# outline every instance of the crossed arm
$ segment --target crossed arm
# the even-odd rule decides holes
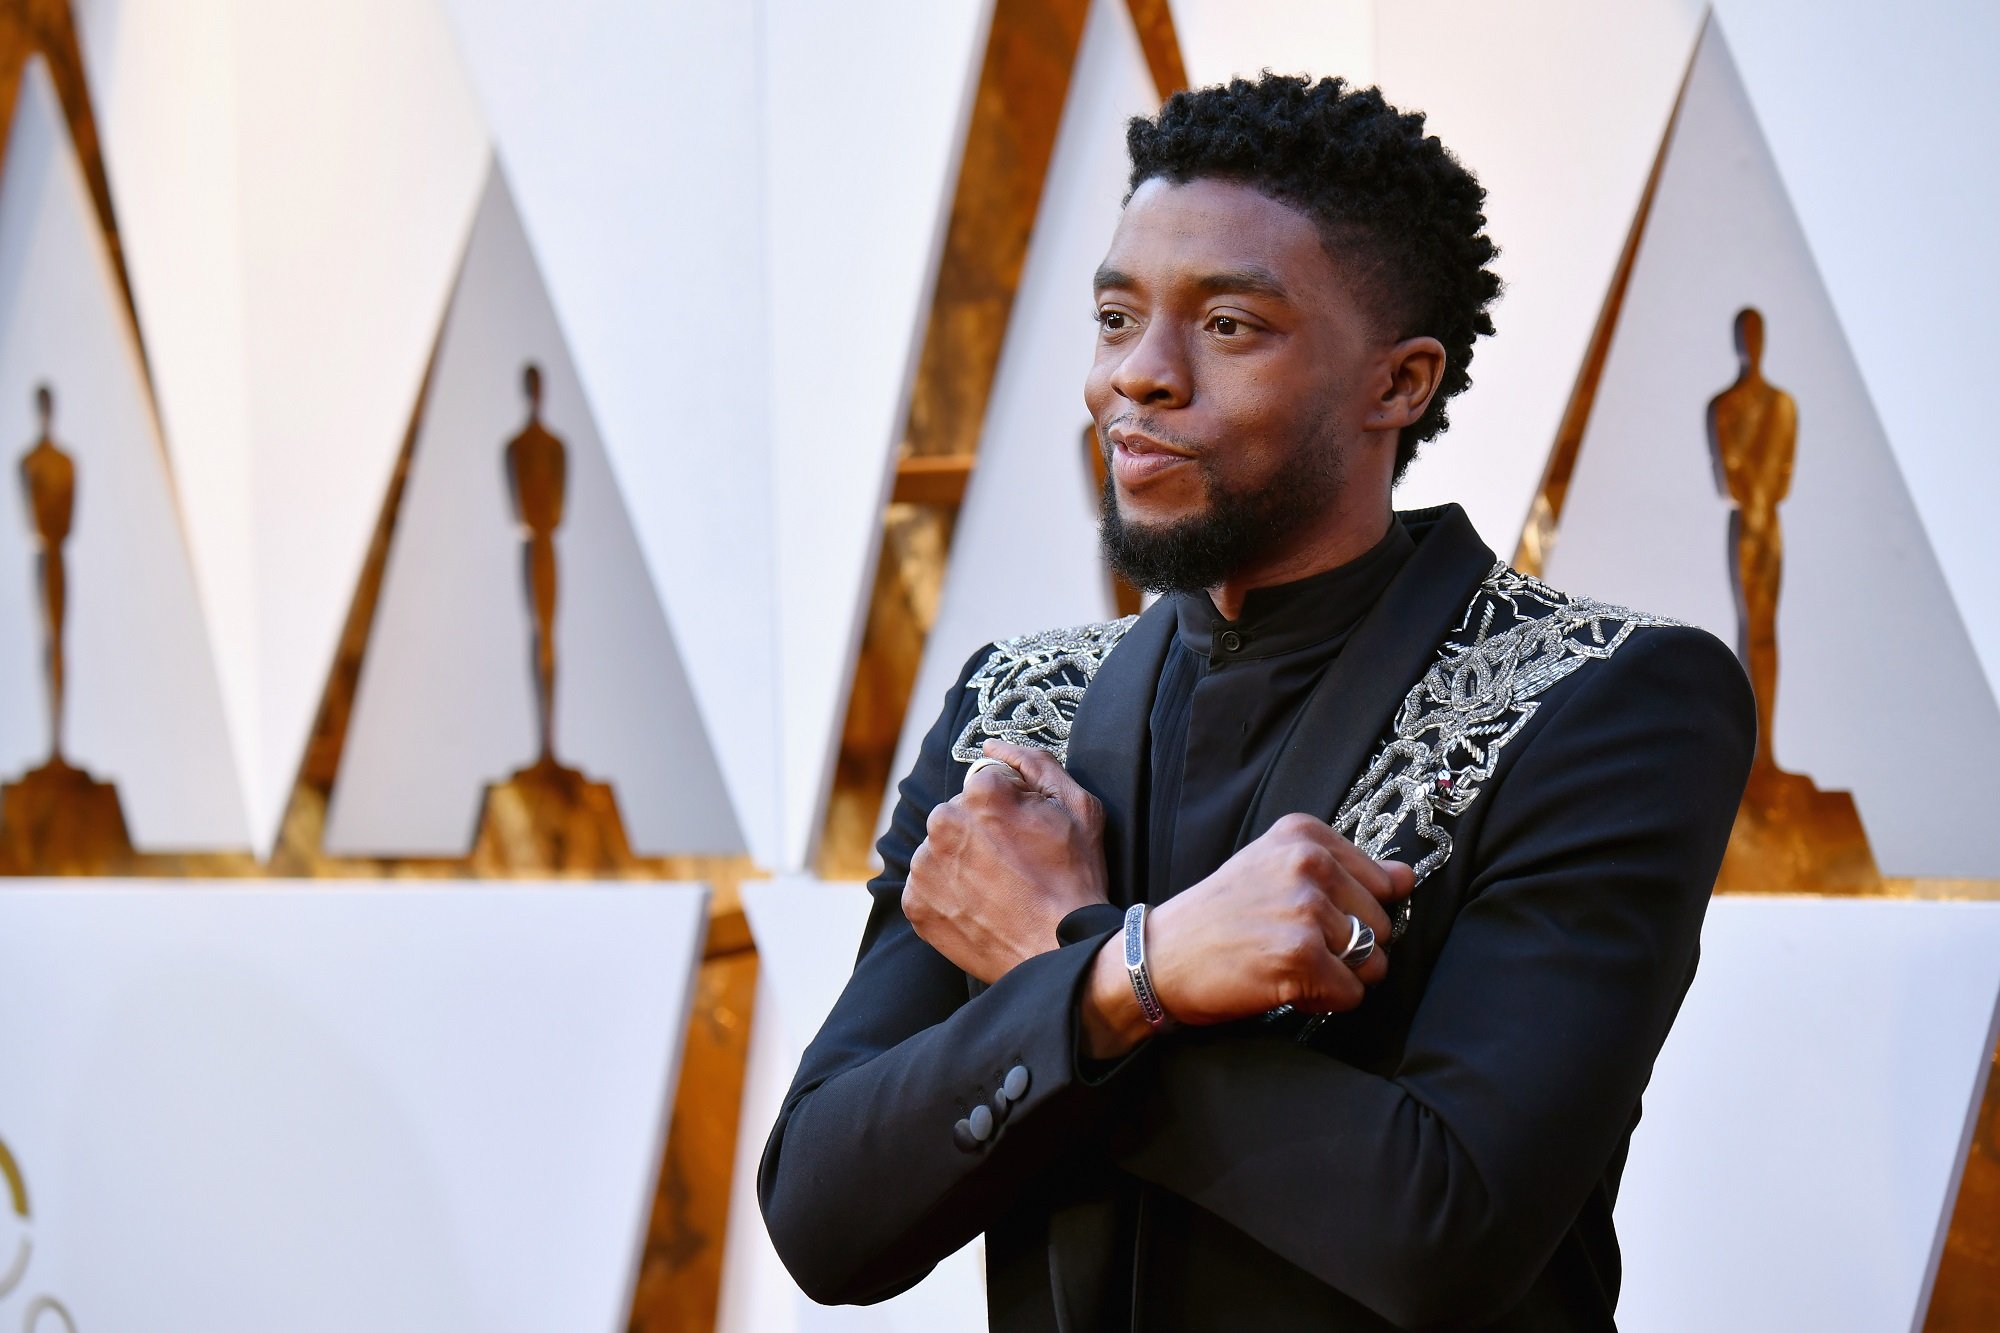
[[[947,708],[901,794],[855,975],[803,1062],[765,1152],[759,1192],[777,1248],[808,1293],[824,1301],[872,1302],[902,1290],[1003,1213],[1019,1189],[1082,1144],[1233,1224],[1269,1249],[1401,1325],[1496,1317],[1519,1301],[1618,1147],[1691,974],[1701,919],[1754,745],[1751,704],[1733,655],[1705,634],[1664,629],[1632,643],[1554,702],[1494,791],[1473,856],[1476,874],[1430,977],[1396,1069],[1383,1077],[1274,1037],[1167,1035],[1097,1078],[1086,1056],[1119,1055],[1145,1032],[1121,1007],[1125,977],[1103,936],[1055,949],[1049,912],[1088,895],[1087,880],[1032,869],[1052,847],[1089,846],[1090,808],[1069,794],[992,792],[1033,812],[1019,821],[976,811],[939,818],[961,771],[947,756],[961,718]],[[1248,847],[1216,876],[1159,908],[1149,945],[1163,1004],[1189,1027],[1260,1012],[1282,999],[1344,1008],[1339,983],[1370,980],[1317,971],[1306,944],[1326,949],[1326,905],[1355,911],[1398,889],[1294,827],[1282,849]],[[991,1140],[968,1152],[951,1130],[1018,1063],[1033,1081]],[[956,906],[983,883],[1010,905]],[[993,983],[968,1001],[968,974]],[[1054,776],[1023,762],[1041,791]],[[1033,953],[1007,966],[1010,946]]]

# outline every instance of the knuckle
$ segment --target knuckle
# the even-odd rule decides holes
[[[1333,858],[1325,849],[1309,843],[1297,843],[1289,849],[1287,857],[1287,869],[1297,877],[1317,883],[1327,878],[1333,870]]]
[[[1316,846],[1320,843],[1320,831],[1323,826],[1320,820],[1309,814],[1302,812],[1295,812],[1286,816],[1280,821],[1284,826],[1289,836],[1306,840]]]

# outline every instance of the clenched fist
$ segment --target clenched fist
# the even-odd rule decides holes
[[[1057,947],[1056,924],[1074,908],[1108,900],[1108,879],[1102,851],[1103,814],[1098,800],[1077,784],[1047,752],[997,741],[987,741],[983,752],[1012,766],[1021,776],[991,765],[972,775],[963,792],[930,811],[926,839],[912,857],[902,899],[903,911],[918,935],[967,973],[989,984],[1025,959]]]
[[[1251,1017],[1285,1004],[1309,1012],[1336,1012],[1354,1008],[1388,970],[1389,921],[1384,906],[1405,896],[1414,888],[1414,872],[1400,861],[1377,862],[1312,815],[1288,814],[1205,879],[1150,911],[1146,924],[1147,965],[1158,1001],[1172,1020],[1184,1025],[1208,1025]],[[1091,1054],[1105,1059],[1131,1048],[1148,1032],[1124,967],[1121,941],[1113,938],[1098,957],[1082,1016]],[[1358,969],[1339,958],[1352,935],[1354,918],[1376,931],[1377,949]]]

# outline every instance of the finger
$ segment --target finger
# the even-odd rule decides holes
[[[1326,892],[1325,899],[1328,905],[1321,922],[1328,938],[1329,947],[1336,955],[1343,951],[1352,932],[1352,919],[1357,919],[1376,933],[1378,948],[1387,944],[1391,931],[1387,911],[1373,894],[1343,874]]]
[[[1012,794],[1027,790],[1028,785],[1023,775],[1002,756],[986,756],[998,762],[981,764],[977,763],[967,771],[962,783],[961,794],[968,797],[977,796],[990,797],[1001,794]]]
[[[1013,765],[1030,789],[1058,802],[1075,818],[1086,819],[1092,799],[1087,791],[1071,777],[1051,752],[1037,748],[990,739],[982,747],[982,753]]]
[[[1308,1012],[1321,1013],[1345,1012],[1358,1006],[1366,996],[1366,986],[1358,974],[1330,953],[1324,956],[1311,981],[1312,993],[1306,1002],[1293,1006]]]

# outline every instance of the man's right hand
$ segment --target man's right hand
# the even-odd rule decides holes
[[[1210,1025],[1260,1015],[1282,1004],[1315,1014],[1353,1009],[1387,971],[1388,916],[1384,906],[1410,894],[1415,873],[1403,862],[1377,862],[1309,814],[1280,818],[1266,834],[1241,849],[1210,876],[1150,911],[1146,924],[1147,966],[1157,998],[1171,1019],[1182,1025]],[[1116,937],[1107,942],[1084,998],[1084,1026],[1091,1055],[1102,1058],[1122,1053],[1146,1033],[1122,963],[1122,941]],[[1376,932],[1377,949],[1362,967],[1351,968],[1338,957],[1353,933],[1353,917]]]

